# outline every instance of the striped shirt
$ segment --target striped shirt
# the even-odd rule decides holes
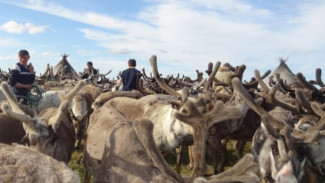
[[[27,98],[28,90],[24,88],[15,88],[15,87],[17,83],[24,84],[31,84],[33,83],[35,79],[35,75],[34,73],[30,73],[27,66],[25,67],[19,63],[17,63],[12,67],[10,71],[9,84],[10,85],[13,87],[13,91],[17,98],[18,97]]]

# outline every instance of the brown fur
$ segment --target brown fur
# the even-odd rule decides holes
[[[193,130],[187,124],[183,124],[179,121],[177,121],[173,115],[177,110],[173,109],[171,105],[167,102],[176,98],[169,95],[149,95],[151,96],[146,96],[138,100],[125,97],[121,97],[112,99],[110,101],[106,102],[104,106],[112,106],[124,115],[127,119],[131,120],[135,120],[145,118],[152,120],[155,126],[153,134],[156,144],[162,152],[173,152],[176,147],[184,140],[183,138],[191,134]],[[180,130],[181,127],[175,127],[177,126],[182,126],[182,129]],[[188,138],[192,142],[192,138]]]
[[[0,143],[0,182],[26,182],[39,183],[53,182],[68,183],[76,183],[80,182],[80,178],[70,169],[63,163],[43,154],[23,146],[17,145],[12,146],[3,144]]]
[[[223,172],[224,168],[227,162],[227,151],[226,146],[222,145],[221,142],[222,139],[229,140],[236,140],[236,153],[239,160],[242,156],[242,152],[245,145],[247,141],[251,141],[252,138],[255,132],[260,125],[260,116],[253,111],[254,110],[249,109],[241,118],[233,120],[228,120],[222,123],[218,123],[212,126],[209,130],[209,135],[207,141],[207,146],[209,155],[212,159],[214,171],[215,174]],[[221,159],[218,163],[217,156],[217,152],[221,152]]]
[[[9,117],[5,114],[4,113],[0,113],[0,143],[10,144],[13,143],[20,143],[18,144],[27,143],[29,142],[23,141],[23,138],[26,134],[25,129],[24,131],[23,124],[19,121],[15,120]],[[20,105],[21,109],[27,114],[33,117],[34,117],[35,113],[35,111],[30,108],[29,107],[24,105]],[[6,101],[3,102],[7,103]]]
[[[13,143],[22,143],[23,137],[24,137],[26,133],[21,122],[16,120],[14,120],[6,115],[7,114],[0,113],[0,143],[10,144]]]
[[[139,91],[136,90],[132,90],[134,91],[118,91],[103,93],[99,96],[96,99],[93,103],[92,108],[97,108],[101,107],[105,103],[113,98],[118,97],[125,97],[138,99],[142,97],[143,97],[143,93],[142,95]]]
[[[176,113],[175,116],[178,119],[187,123],[193,127],[194,133],[193,137],[194,141],[193,150],[193,157],[194,163],[193,170],[191,176],[192,181],[199,176],[202,176],[205,170],[205,164],[206,142],[207,132],[210,127],[216,123],[240,117],[241,113],[241,109],[237,106],[226,106],[221,102],[217,102],[212,110],[207,112],[203,112],[199,110],[200,108],[199,106],[195,106],[194,103],[189,100],[188,99],[185,103],[184,107],[188,113]]]
[[[260,180],[257,173],[258,173],[259,166],[257,162],[254,162],[254,157],[250,154],[246,154],[245,156],[238,161],[235,165],[224,172],[217,175],[211,176],[206,178],[206,182],[215,183],[228,183],[233,182],[252,183],[258,183],[261,181]]]
[[[269,112],[267,112],[262,108],[256,105],[247,93],[237,78],[232,80],[233,85],[240,95],[250,107],[258,113],[262,117],[263,128],[259,129],[255,135],[252,150],[257,154],[261,169],[261,178],[263,182],[269,181],[272,179],[277,181],[280,179],[294,181],[300,181],[303,175],[303,167],[305,164],[304,159],[306,159],[308,165],[308,161],[313,162],[314,169],[317,169],[317,165],[321,165],[320,172],[323,172],[324,159],[320,153],[322,153],[324,148],[324,140],[321,134],[325,126],[325,113],[319,104],[314,102],[307,103],[303,105],[308,111],[312,110],[312,112],[318,115],[320,119],[317,123],[312,120],[318,119],[314,116],[303,113],[299,113],[298,107],[286,107],[286,105],[281,105],[282,108],[278,107]],[[301,104],[308,101],[307,100],[302,94],[303,93],[296,92],[297,101]],[[308,180],[305,182],[315,182],[315,175],[308,175],[312,171],[307,171]],[[276,88],[273,87],[269,92],[274,94]],[[300,123],[305,123],[304,125],[300,125]],[[279,105],[278,100],[276,105]],[[315,143],[320,145],[314,145]]]
[[[87,138],[84,156],[85,167],[92,173],[95,182],[171,182],[169,177],[162,173],[160,169],[153,164],[143,144],[139,140],[130,123],[126,121],[122,114],[110,106],[105,105],[105,106],[95,110],[90,117],[90,122],[87,131]],[[150,143],[154,142],[150,139]]]
[[[92,104],[95,100],[101,93],[100,89],[96,86],[92,85],[87,85],[81,89],[77,95],[74,96],[72,101],[71,108],[72,108],[71,112],[71,116],[75,131],[76,135],[76,142],[75,146],[76,148],[80,147],[81,141],[84,136],[84,133],[86,128],[89,115],[91,114],[93,110],[92,110],[91,106]]]
[[[71,92],[67,94],[61,102],[60,106],[56,109],[52,108],[42,112],[39,117],[37,116],[32,117],[25,114],[17,104],[17,102],[11,92],[8,88],[6,83],[2,83],[2,87],[5,92],[6,90],[6,95],[8,98],[8,103],[12,106],[13,110],[12,110],[6,105],[1,106],[2,110],[13,119],[20,119],[26,127],[24,126],[28,138],[30,143],[30,147],[46,154],[60,161],[68,162],[69,161],[74,148],[74,144],[75,140],[74,135],[74,131],[69,115],[68,109],[73,96],[83,87],[84,83],[83,81],[80,81]]]

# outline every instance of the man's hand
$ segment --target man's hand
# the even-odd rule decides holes
[[[34,74],[35,73],[33,65],[31,63],[28,65],[28,69],[30,73]]]
[[[31,90],[33,88],[32,84],[28,84],[24,86],[26,87],[25,88],[29,90]]]

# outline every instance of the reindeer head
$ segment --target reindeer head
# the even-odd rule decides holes
[[[298,98],[298,103],[305,107],[305,110],[300,110],[291,105],[286,104],[276,100],[274,96],[274,87],[270,91],[271,95],[270,100],[275,102],[283,107],[288,107],[285,109],[291,109],[290,112],[293,117],[288,117],[287,112],[283,109],[282,111],[270,113],[265,111],[264,109],[255,104],[251,97],[247,93],[237,78],[235,78],[231,81],[234,87],[249,106],[261,116],[263,125],[268,137],[262,147],[259,157],[261,172],[265,177],[269,174],[273,179],[281,182],[285,180],[289,179],[293,182],[299,181],[302,175],[296,172],[304,172],[302,170],[305,163],[305,159],[309,160],[311,158],[306,154],[313,154],[317,148],[308,148],[322,137],[322,130],[324,127],[325,118],[324,113],[320,108],[319,104],[313,102],[311,103],[307,102],[298,89],[296,95]],[[315,123],[314,119],[316,119],[315,115],[305,115],[301,111],[307,111],[312,110],[314,114],[322,118],[316,123]],[[272,164],[263,164],[265,159]],[[293,121],[295,117],[299,121]],[[281,118],[282,114],[286,118]]]

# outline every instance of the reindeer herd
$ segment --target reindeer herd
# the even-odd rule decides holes
[[[101,88],[97,85],[93,85],[92,78],[72,81],[74,88],[61,92],[52,92],[55,97],[51,100],[45,100],[44,107],[35,109],[19,104],[5,80],[1,82],[1,95],[5,100],[1,101],[0,126],[0,182],[58,182],[67,183],[90,182],[92,176],[94,182],[103,183],[107,182],[190,183],[228,183],[241,182],[245,183],[272,182],[283,183],[308,182],[321,182],[325,175],[325,104],[325,86],[321,78],[321,70],[317,68],[315,81],[307,81],[301,72],[293,76],[295,82],[289,83],[277,73],[275,79],[269,76],[269,70],[262,77],[257,69],[254,74],[255,76],[250,82],[242,81],[245,65],[238,66],[229,76],[230,80],[226,82],[217,76],[221,63],[209,64],[206,72],[209,76],[203,79],[203,73],[197,71],[197,79],[193,80],[189,77],[169,76],[163,79],[157,68],[157,58],[154,54],[150,59],[152,73],[149,77],[143,69],[138,78],[136,91],[127,92]],[[67,166],[75,149],[83,147],[83,163],[86,170],[86,176],[81,178]],[[224,144],[228,140],[235,141],[239,161],[227,170],[223,170],[227,160],[227,150]],[[188,147],[190,165],[193,171],[186,177],[179,174],[181,147]],[[177,154],[177,168],[176,173],[163,158],[164,153]],[[243,154],[243,147],[248,140],[252,142],[251,153]],[[213,164],[214,176],[204,176],[208,164]],[[212,90],[215,86],[223,88],[223,92]],[[221,160],[217,161],[217,153],[221,153]],[[264,83],[269,78],[269,84]],[[84,141],[84,146],[79,145]]]

